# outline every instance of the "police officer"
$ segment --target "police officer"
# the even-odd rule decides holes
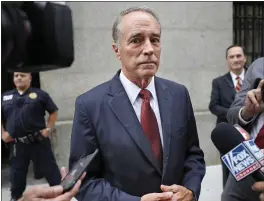
[[[37,88],[30,87],[31,81],[31,74],[27,73],[15,72],[13,78],[16,89],[6,92],[2,96],[2,140],[10,145],[10,171],[11,193],[11,201],[15,201],[21,198],[26,186],[26,181],[28,168],[30,160],[42,167],[41,171],[48,182],[50,186],[52,186],[60,184],[61,178],[60,172],[51,149],[49,134],[54,125],[57,118],[57,107],[47,93]],[[48,111],[49,115],[48,121],[46,126],[45,119],[45,111]]]

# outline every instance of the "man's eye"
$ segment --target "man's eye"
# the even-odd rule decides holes
[[[139,38],[133,38],[131,41],[131,43],[135,43],[136,44],[141,42]]]
[[[151,39],[151,42],[154,43],[159,43],[160,41],[160,39],[158,38],[155,38]]]

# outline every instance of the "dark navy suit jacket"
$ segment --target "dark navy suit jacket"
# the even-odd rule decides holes
[[[227,122],[227,114],[228,110],[233,102],[235,98],[236,92],[232,79],[232,78],[229,71],[228,73],[222,76],[216,78],[212,81],[212,85],[211,100],[209,106],[209,108],[212,113],[213,114],[217,116],[217,124],[221,122]]]
[[[140,123],[125,91],[119,79],[120,70],[111,80],[100,85],[81,95],[76,99],[74,119],[71,140],[69,167],[71,169],[78,159],[85,154],[91,154],[97,147],[100,153],[89,168],[87,168],[87,175],[76,198],[80,201],[139,201],[141,196],[149,193],[160,192],[160,184],[169,185],[176,184],[184,186],[194,192],[197,199],[200,193],[201,183],[205,173],[205,165],[203,152],[200,148],[194,115],[189,95],[187,89],[182,85],[155,76],[155,85],[158,99],[162,125],[164,145],[163,150],[163,169],[161,170],[154,158],[148,141],[144,134]]]

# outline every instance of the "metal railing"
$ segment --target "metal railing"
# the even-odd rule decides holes
[[[234,43],[243,46],[245,49],[245,53],[248,58],[248,62],[250,63],[259,57],[264,57],[264,2],[233,2],[233,39]]]

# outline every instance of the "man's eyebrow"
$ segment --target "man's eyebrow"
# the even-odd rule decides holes
[[[160,36],[159,32],[157,35],[157,33],[153,33],[152,36],[156,37],[160,37]]]
[[[128,38],[130,39],[136,37],[142,36],[142,34],[140,33],[135,33],[131,34],[132,35]],[[151,37],[160,37],[160,34],[158,33],[153,33],[152,32]]]
[[[130,38],[129,36],[130,39],[136,37],[138,37],[142,35],[141,33],[134,33],[132,34],[131,34]]]

